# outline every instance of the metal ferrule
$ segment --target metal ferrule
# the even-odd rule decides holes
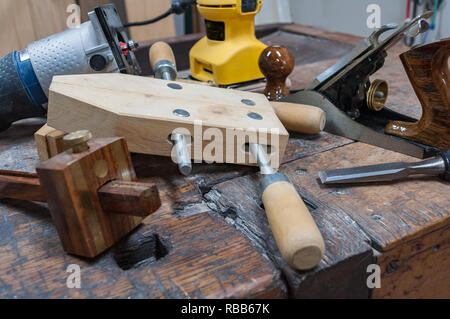
[[[175,65],[171,62],[167,60],[162,60],[156,63],[154,72],[155,74],[155,78],[163,79],[166,80],[170,80],[172,81],[176,79],[177,75],[177,71]]]
[[[261,196],[262,196],[267,188],[271,185],[275,183],[282,182],[287,182],[292,184],[288,177],[282,173],[276,172],[276,173],[268,175],[264,175],[260,183],[260,192]]]

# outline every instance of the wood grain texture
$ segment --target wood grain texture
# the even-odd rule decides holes
[[[422,115],[420,119],[417,123],[408,123],[397,121],[390,123],[386,126],[386,132],[390,134],[442,149],[446,149],[450,148],[450,73],[449,65],[450,53],[450,40],[448,39],[415,48],[406,52],[401,55],[401,59],[410,81],[422,105]]]
[[[120,138],[101,139],[89,142],[89,150],[82,153],[76,154],[69,151],[58,155],[39,165],[37,169],[42,188],[46,195],[49,208],[56,228],[63,246],[68,253],[91,258],[100,254],[140,224],[141,218],[119,214],[109,214],[103,210],[97,193],[100,188],[108,182],[113,180],[136,181],[136,176],[128,152],[125,141]]]
[[[37,1],[31,0],[2,0],[0,4],[0,39],[2,46],[0,49],[0,57],[14,50],[23,50],[30,43],[44,38],[67,29],[66,21],[69,15],[66,11],[68,5],[76,2],[73,0],[41,0]]]
[[[45,196],[41,188],[39,180],[37,175],[32,173],[8,171],[0,170],[0,198],[20,199],[30,201],[45,202]]]
[[[55,129],[46,124],[38,130],[34,135],[35,140],[39,158],[41,162],[45,161],[56,155],[65,151],[69,149],[63,142],[63,137],[68,134],[63,131]]]
[[[135,22],[147,20],[154,18],[165,12],[171,7],[171,0],[154,0],[150,1],[146,0],[124,0],[126,8],[127,16],[129,22]],[[175,24],[173,15],[168,17],[151,25],[130,28],[129,34],[132,39],[136,41],[147,41],[151,39],[158,39],[175,36]]]
[[[428,259],[421,257],[434,254],[431,248],[446,240],[446,234],[427,237],[433,228],[436,235],[446,225],[447,215],[441,208],[447,202],[433,199],[435,191],[440,197],[448,186],[437,180],[410,180],[390,185],[366,185],[356,191],[342,188],[322,190],[316,180],[317,169],[350,166],[408,158],[357,143],[336,158],[331,155],[351,145],[352,141],[325,133],[310,136],[295,133],[290,136],[282,167],[283,172],[293,179],[324,235],[327,254],[318,268],[308,272],[295,272],[283,262],[267,227],[257,190],[258,179],[255,168],[221,164],[209,165],[195,165],[193,175],[188,178],[180,177],[176,165],[158,156],[132,155],[139,180],[158,183],[163,206],[120,245],[89,262],[66,254],[62,249],[46,208],[38,204],[8,200],[0,200],[0,259],[1,297],[80,298],[228,298],[251,297],[343,298],[347,297],[368,298],[367,265],[377,262],[372,250],[391,243],[391,249],[376,254],[390,254],[405,246],[407,253],[398,260],[404,260],[403,276],[383,276],[381,290],[372,291],[373,297],[403,294],[401,287],[407,287],[412,294],[420,292],[419,280],[412,277],[415,272],[407,271],[421,264],[422,285],[429,280],[437,285],[435,291],[423,290],[423,296],[444,295],[442,287],[448,283],[446,272],[447,249]],[[292,75],[293,89],[299,89],[351,48],[347,43],[357,44],[361,39],[353,36],[329,33],[310,27],[289,25],[270,27],[260,34],[267,43],[287,45],[294,53],[298,65]],[[31,120],[14,124],[11,129],[0,134],[0,168],[32,171],[38,160],[31,135],[43,124]],[[388,101],[389,107],[411,116],[420,117],[420,104],[405,75],[398,55],[408,49],[401,45],[391,49],[385,66],[375,76],[388,80],[392,91]],[[66,289],[67,266],[71,264],[80,264],[82,272],[82,289]],[[178,66],[187,49],[199,35],[168,40],[175,49]],[[408,244],[423,237],[430,240],[426,254],[411,255],[413,246]],[[157,245],[157,236],[169,253],[163,257],[151,256],[146,252]],[[127,271],[120,268],[114,256],[127,256],[137,258]],[[388,191],[393,205],[373,208]],[[142,47],[141,65],[148,64],[148,48]],[[347,197],[352,200],[346,205]]]
[[[268,221],[261,206],[261,201],[258,191],[258,176],[252,175],[235,179],[216,185],[204,196],[218,213],[224,217],[227,222],[243,232],[260,251],[269,257],[276,267],[280,269],[287,281],[290,297],[326,298],[331,296],[345,298],[367,298],[370,292],[362,279],[366,266],[372,262],[372,251],[367,237],[359,228],[342,210],[330,208],[330,204],[315,197],[313,189],[309,190],[299,185],[299,180],[304,178],[304,172],[303,159],[283,165],[281,172],[287,174],[295,185],[297,190],[307,205],[311,214],[323,235],[325,243],[325,255],[318,267],[308,272],[297,272],[290,267],[281,256],[271,232]],[[332,270],[332,275],[324,280],[314,278],[316,274],[328,272]],[[310,289],[315,280],[320,280],[321,284]],[[340,277],[344,277],[346,283],[344,286]],[[343,263],[348,259],[353,259],[351,263]],[[308,283],[304,287],[303,283]]]
[[[380,265],[382,273],[381,282],[381,288],[373,290],[372,297],[377,299],[386,298],[450,298],[450,286],[449,282],[450,274],[450,226],[445,227],[432,232],[406,243],[398,248],[381,255],[377,259],[377,264]]]
[[[274,151],[270,156],[274,167],[278,167],[283,156],[289,134],[279,120],[268,100],[261,94],[209,87],[186,83],[119,74],[97,74],[95,75],[76,75],[55,77],[51,85],[48,112],[48,123],[51,127],[68,132],[84,129],[89,129],[95,137],[125,136],[131,152],[171,157],[173,146],[168,139],[177,129],[179,133],[190,135],[193,139],[190,150],[192,160],[247,165],[256,165],[245,150],[245,142],[257,139],[258,143],[275,146]],[[173,112],[181,108],[189,113],[189,117],[180,117]],[[260,118],[250,118],[249,114],[258,114]],[[170,88],[173,84],[178,85],[178,89]],[[251,105],[245,104],[249,100]],[[211,136],[207,136],[208,130]]]
[[[155,211],[162,205],[159,196],[157,186],[145,183],[118,181],[112,181],[101,187],[97,192],[102,210],[108,213],[122,214],[132,216],[136,216],[145,218]]]

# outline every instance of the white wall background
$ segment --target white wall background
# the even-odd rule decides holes
[[[291,0],[263,0],[263,5],[260,13],[256,16],[255,21],[256,25],[275,23],[292,23]]]
[[[348,33],[361,36],[367,36],[373,31],[367,27],[367,19],[369,15],[366,11],[369,4],[378,4],[381,9],[381,23],[383,24],[395,22],[400,24],[404,21],[406,12],[406,0],[263,0],[263,8],[260,14],[256,18],[256,24],[276,23],[280,22],[289,23],[291,22],[314,26],[333,31]],[[437,17],[437,29],[430,32],[428,40],[431,41],[447,37],[450,37],[450,0],[445,0]]]

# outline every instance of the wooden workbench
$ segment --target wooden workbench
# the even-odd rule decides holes
[[[63,250],[45,205],[6,199],[0,200],[0,298],[302,298],[327,298],[450,297],[450,185],[435,178],[421,178],[392,183],[382,183],[352,187],[325,187],[317,181],[317,170],[400,160],[415,160],[406,156],[322,132],[317,137],[292,134],[281,170],[290,177],[307,204],[325,239],[327,253],[318,268],[307,272],[296,272],[284,263],[277,249],[257,192],[258,174],[256,168],[228,165],[195,165],[192,176],[185,178],[178,174],[176,165],[164,157],[133,155],[139,179],[158,183],[163,204],[159,211],[145,220],[144,225],[119,244],[94,260],[87,260],[68,255]],[[295,53],[297,65],[292,77],[293,89],[301,89],[315,76],[332,64],[359,42],[359,38],[296,25],[273,25],[259,28],[257,34],[268,44],[286,45]],[[32,134],[45,122],[41,120],[27,120],[15,124],[6,132],[0,134],[0,169],[33,171],[38,160]],[[399,46],[392,49],[384,67],[376,76],[389,81],[390,89],[389,107],[416,117],[420,116],[420,106],[397,56],[407,48]],[[201,35],[191,35],[167,40],[175,50],[179,69],[188,68],[187,51]],[[82,289],[67,289],[67,269],[72,263],[81,266]],[[381,267],[381,288],[372,290],[367,287],[367,266],[375,263]],[[147,54],[150,43],[144,43],[138,56],[146,73],[150,73]]]

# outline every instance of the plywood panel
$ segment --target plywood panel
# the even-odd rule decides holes
[[[0,3],[0,56],[3,56],[9,52],[16,50],[24,49],[28,43],[41,39],[66,29],[66,21],[69,14],[65,11],[69,4],[75,3],[75,0],[2,0]]]
[[[171,5],[171,0],[154,0],[150,1],[146,0],[125,0],[128,21],[132,22],[148,20],[158,16],[167,11]],[[149,25],[130,28],[130,35],[133,40],[138,41],[142,41],[154,39],[170,37],[176,35],[174,19],[173,15],[172,15],[156,23]]]

